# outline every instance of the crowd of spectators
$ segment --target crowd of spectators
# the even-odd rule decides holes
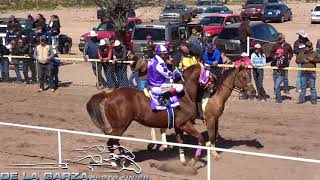
[[[59,18],[57,15],[52,15],[48,25],[45,18],[42,14],[37,14],[35,18],[30,14],[28,14],[23,27],[19,20],[13,15],[9,17],[5,42],[1,41],[0,44],[0,52],[1,82],[12,82],[19,84],[23,83],[28,84],[34,84],[38,82],[40,83],[40,91],[44,91],[44,82],[48,82],[50,88],[53,93],[58,86],[58,68],[60,61],[53,58],[57,57],[57,53],[52,44],[55,45],[55,37],[60,34],[60,27],[61,29]],[[9,64],[14,64],[15,78],[10,78],[9,71]],[[12,55],[13,58],[3,57],[7,55]],[[21,75],[20,70],[22,66],[23,78]],[[16,57],[18,56],[27,56],[26,58]],[[30,73],[32,77],[28,77]]]

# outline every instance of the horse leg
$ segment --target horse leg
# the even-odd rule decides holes
[[[153,141],[157,141],[156,140],[155,128],[151,128],[151,138]],[[151,144],[148,144],[147,148],[149,151],[153,149],[155,146],[155,144],[153,143],[149,143]]]
[[[207,145],[205,146],[207,146],[211,147],[210,146],[214,148],[215,146],[215,144],[218,132],[218,118],[215,118],[214,116],[214,121],[207,121],[207,126],[209,138],[209,142],[205,144]],[[218,159],[220,158],[219,154],[215,151],[211,151],[211,155],[214,159]]]
[[[163,142],[167,142],[166,135],[166,129],[165,128],[161,128],[160,130],[162,141]],[[168,145],[164,144],[162,146],[163,150],[168,148]]]
[[[123,127],[112,129],[112,131],[111,135],[114,136],[122,136],[122,135],[129,125],[125,127]],[[107,147],[108,146],[111,153],[114,153],[114,150],[110,149],[111,148],[115,145],[119,146],[120,144],[118,139],[114,139],[110,138],[107,143]]]
[[[183,142],[183,138],[182,140],[183,136],[183,131],[179,130],[181,129],[175,128],[176,135],[176,139],[177,143],[181,143],[182,144]],[[184,149],[183,147],[179,147],[179,151],[180,161],[183,162],[181,163],[185,165],[186,163],[185,155],[184,153]]]
[[[199,131],[193,127],[192,122],[193,121],[190,121],[186,122],[186,124],[179,128],[183,131],[195,137],[198,141],[198,145],[204,145],[204,141],[203,137]],[[197,161],[201,157],[202,149],[197,149],[196,151],[195,158],[192,160],[191,165],[195,166]]]

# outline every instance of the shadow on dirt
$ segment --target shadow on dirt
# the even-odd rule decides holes
[[[141,162],[147,160],[153,159],[154,160],[163,161],[175,158],[178,160],[179,156],[179,154],[178,147],[169,148],[168,150],[163,151],[159,151],[161,145],[157,145],[155,149],[151,150],[147,150],[147,146],[145,150],[141,150],[133,153],[137,156],[136,157],[135,161],[137,162]],[[216,147],[227,149],[230,149],[234,147],[243,146],[251,147],[253,148],[260,149],[264,147],[263,144],[256,139],[246,140],[238,140],[224,139],[224,138],[220,136],[219,135],[216,143]],[[189,135],[185,135],[184,138],[184,143],[189,144],[195,144],[196,140],[195,138]],[[194,155],[195,153],[195,149],[187,148],[185,150],[185,154],[187,159],[191,159]],[[176,135],[172,134],[167,136],[167,141],[172,142],[176,142],[175,140],[175,136]],[[208,140],[208,135],[207,131],[202,133],[206,143]],[[206,151],[203,151],[203,156],[202,157],[206,156]]]

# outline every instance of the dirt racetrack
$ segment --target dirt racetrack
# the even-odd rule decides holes
[[[320,130],[319,105],[313,106],[308,103],[301,105],[295,104],[297,95],[293,89],[290,95],[295,99],[286,101],[282,104],[275,104],[272,99],[266,102],[250,101],[239,101],[234,94],[227,103],[227,108],[220,120],[220,138],[217,143],[217,147],[306,158],[320,159]],[[0,121],[89,132],[101,133],[92,123],[85,109],[85,104],[93,94],[99,92],[94,86],[95,79],[91,71],[90,65],[86,63],[79,63],[61,66],[60,76],[63,86],[54,93],[48,91],[41,93],[35,92],[39,89],[36,85],[32,86],[0,83]],[[211,179],[228,180],[276,180],[284,179],[299,180],[303,179],[310,180],[320,180],[320,165],[307,163],[226,153],[222,153],[219,161],[212,160]],[[57,162],[57,137],[56,133],[27,129],[11,128],[0,126],[0,172],[45,172],[41,170],[12,169],[4,165],[16,163],[51,163]],[[180,167],[177,149],[163,152],[159,151],[151,152],[146,151],[147,144],[121,141],[122,144],[132,150],[136,156],[136,162],[142,167],[142,175],[149,175],[151,179],[206,179],[206,154],[197,165],[198,169],[195,175],[191,169]],[[73,52],[75,57],[79,57],[77,45],[80,34],[89,30],[99,22],[95,20],[95,9],[63,9],[44,12],[46,17],[52,14],[58,14],[62,20],[63,31],[74,39]],[[295,33],[304,28],[310,35],[312,42],[316,41],[320,25],[311,25],[309,21],[309,12],[315,4],[304,4],[300,3],[288,5],[293,8],[294,18],[293,22],[287,22],[282,24],[272,23],[277,29],[287,35],[288,42],[292,43],[297,37]],[[105,139],[66,134],[62,134],[62,153],[63,160],[75,158],[76,154],[74,150],[80,147],[106,143]],[[133,122],[124,136],[150,139],[149,129]],[[51,170],[55,172],[90,172],[86,166],[78,164],[66,170]],[[267,72],[265,86],[270,96],[272,91],[271,74]],[[170,167],[169,172],[150,167],[150,162]],[[295,84],[295,72],[289,72],[290,86]],[[206,127],[201,121],[197,121],[196,128],[204,132]],[[142,17],[151,17],[150,14],[158,14],[159,8],[155,11],[148,10]],[[11,12],[0,16],[14,14],[18,17],[26,14],[26,12]],[[170,141],[175,141],[171,130],[168,133]],[[99,169],[94,175],[108,174]],[[187,137],[187,142],[194,142],[193,138]],[[231,6],[234,10],[239,10],[240,6]],[[295,62],[291,62],[291,66],[295,66]],[[319,78],[317,86],[319,93]]]

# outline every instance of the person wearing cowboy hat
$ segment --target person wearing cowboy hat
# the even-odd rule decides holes
[[[311,102],[313,105],[317,104],[317,94],[315,86],[316,78],[316,71],[301,71],[301,91],[298,104],[301,104],[305,102],[306,90],[308,84],[311,90]],[[313,49],[313,44],[309,41],[307,42],[306,43],[306,47],[304,51],[299,53],[296,59],[296,63],[301,64],[302,69],[303,68],[316,68],[316,64],[320,62],[320,55],[316,52]]]
[[[307,33],[303,30],[297,33],[298,37],[298,38],[294,43],[293,50],[294,48],[294,54],[298,55],[300,52],[304,52],[304,51],[306,47],[306,42],[310,41],[309,40],[308,37],[308,33]],[[296,87],[296,91],[300,93],[301,91],[301,71],[299,70],[297,74]],[[298,64],[298,67],[301,68],[301,64]]]
[[[110,62],[112,62],[112,54],[113,48],[110,42],[109,38],[104,38],[106,39],[101,39],[99,44],[100,46],[98,53],[99,58],[102,64],[103,69],[105,74],[106,86],[107,88],[111,89],[115,88],[116,84],[115,72],[114,65]]]
[[[286,70],[281,69],[284,68],[288,67],[289,63],[289,61],[287,57],[285,55],[285,51],[281,48],[279,48],[276,52],[274,57],[270,65],[279,68],[274,70],[273,75],[274,85],[274,89],[276,97],[276,103],[282,103],[283,99],[282,98],[280,86],[286,78]]]
[[[248,54],[245,52],[244,52],[240,55],[240,59],[234,62],[233,64],[236,66],[244,66],[246,68],[245,71],[246,76],[247,84],[251,83],[251,69],[248,67],[253,65],[252,64]],[[245,94],[242,94],[240,97],[240,99],[246,99],[250,98]],[[254,97],[250,97],[251,100]]]
[[[84,56],[85,60],[90,59],[96,60],[99,59],[99,55],[98,54],[100,46],[99,43],[98,35],[95,31],[91,31],[89,34],[90,39],[86,42],[84,50]],[[103,78],[102,77],[102,63],[97,63],[94,61],[92,61],[92,68],[94,75],[98,77],[97,87],[99,88],[103,88],[105,86],[105,82]],[[97,68],[96,66],[97,64]]]
[[[120,87],[128,87],[129,85],[129,80],[127,76],[127,65],[122,62],[127,60],[127,49],[123,46],[119,40],[115,40],[114,44],[113,53],[113,64],[115,64],[115,71],[117,78],[119,86]]]
[[[288,67],[290,64],[290,62],[292,58],[294,53],[292,48],[291,45],[286,42],[285,35],[281,33],[278,36],[278,42],[274,44],[271,50],[270,55],[271,57],[275,58],[276,54],[276,52],[278,49],[282,49],[284,51],[284,55],[289,62]],[[285,71],[285,80],[283,81],[284,85],[285,93],[288,94],[289,94],[289,86],[288,75],[288,71]]]
[[[268,97],[263,86],[264,71],[265,70],[260,68],[263,67],[264,67],[266,63],[266,57],[260,44],[255,44],[254,48],[254,52],[251,55],[251,62],[253,66],[253,67],[257,67],[253,69],[253,75],[257,89],[258,93],[257,99],[260,100],[265,101]]]

